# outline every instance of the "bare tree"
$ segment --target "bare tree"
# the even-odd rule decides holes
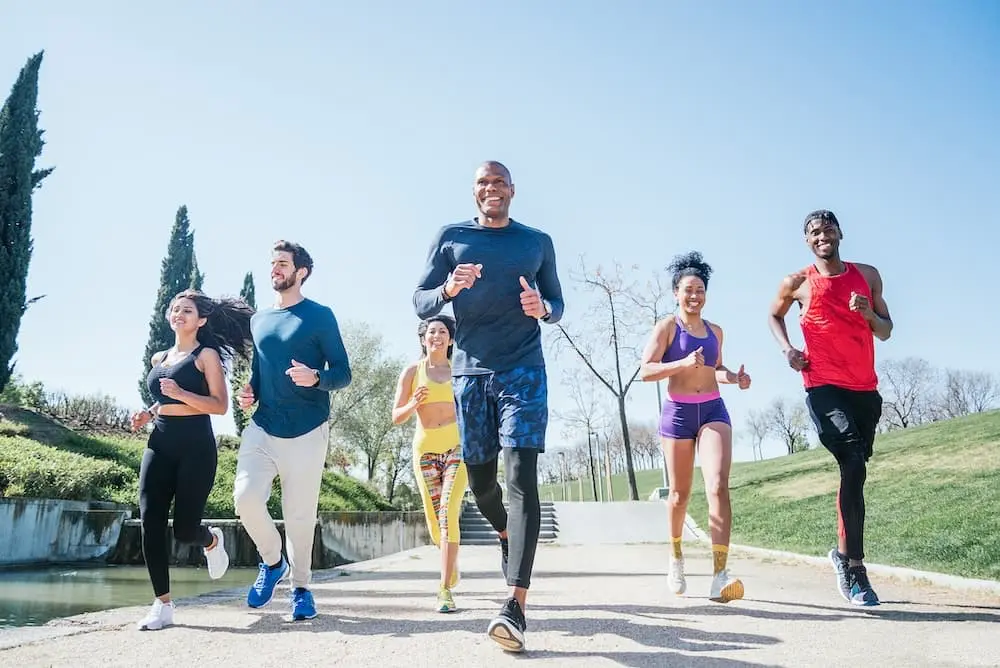
[[[945,373],[945,381],[943,395],[940,401],[940,409],[944,417],[951,418],[985,411],[995,407],[1000,396],[1000,388],[996,376],[987,372],[949,369]]]
[[[393,503],[400,484],[412,481],[413,448],[412,443],[415,427],[415,420],[410,420],[391,431],[388,437],[389,447],[384,459],[385,463],[385,494],[388,502]]]
[[[597,496],[597,470],[595,465],[594,450],[592,439],[595,432],[605,424],[606,417],[598,400],[596,394],[597,389],[593,375],[577,369],[567,374],[563,379],[563,383],[568,389],[574,404],[574,408],[567,412],[554,412],[557,419],[561,420],[571,433],[581,428],[587,432],[587,441],[588,463],[595,500]]]
[[[746,420],[748,431],[748,435],[751,442],[754,460],[763,460],[762,445],[764,441],[772,432],[775,422],[770,414],[770,411],[766,410],[760,411],[751,409],[748,413]]]
[[[557,325],[556,341],[572,351],[601,384],[614,396],[618,411],[619,423],[631,500],[638,500],[638,496],[627,419],[626,398],[639,373],[637,346],[627,333],[637,331],[635,300],[636,286],[624,277],[621,266],[616,263],[613,271],[607,274],[598,266],[593,272],[589,271],[581,257],[580,270],[571,277],[585,290],[597,297],[572,328],[561,323]]]
[[[916,357],[908,357],[901,360],[886,360],[879,365],[879,389],[884,399],[883,410],[883,419],[888,429],[903,429],[929,421],[933,398],[933,391],[937,373],[927,360]]]
[[[655,423],[641,422],[630,425],[631,437],[634,452],[640,459],[644,458],[649,462],[648,469],[654,469],[659,468],[659,463],[662,459],[658,431]]]
[[[785,399],[779,397],[774,400],[766,414],[772,433],[776,434],[784,443],[789,454],[808,449],[808,441],[806,433],[807,425],[806,411],[803,405],[793,402],[786,402]]]

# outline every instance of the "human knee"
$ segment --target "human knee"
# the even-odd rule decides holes
[[[246,514],[258,512],[266,508],[268,497],[262,497],[249,486],[237,486],[234,490],[234,511],[236,516],[240,517]]]
[[[728,482],[720,476],[711,478],[706,481],[706,495],[710,500],[714,499],[722,501],[729,499],[729,491]]]
[[[497,481],[496,475],[489,465],[478,466],[468,465],[468,479],[469,487],[477,499],[488,497],[498,492],[499,488]]]
[[[670,490],[668,498],[670,503],[675,506],[686,506],[689,500],[691,491],[690,487],[675,487]]]

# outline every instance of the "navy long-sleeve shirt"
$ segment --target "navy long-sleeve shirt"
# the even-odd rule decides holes
[[[512,220],[503,228],[483,227],[475,219],[442,227],[431,245],[425,268],[413,297],[416,314],[422,319],[438,314],[445,303],[442,287],[457,264],[482,264],[481,276],[470,289],[464,289],[451,300],[457,327],[452,363],[453,375],[477,375],[523,367],[544,365],[539,321],[523,312],[520,301],[521,287],[519,277],[523,276],[541,295],[552,313],[545,322],[555,325],[562,317],[564,306],[553,244],[549,234]]]
[[[270,435],[281,438],[294,438],[309,432],[328,420],[330,413],[329,392],[348,386],[352,378],[348,357],[335,316],[330,308],[308,299],[286,308],[269,308],[258,311],[251,317],[251,328],[254,344],[250,385],[258,402],[252,420]],[[313,387],[297,386],[286,373],[293,359],[319,372],[319,384]]]

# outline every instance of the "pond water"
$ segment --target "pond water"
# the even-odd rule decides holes
[[[0,571],[0,628],[42,625],[53,619],[118,607],[150,604],[154,598],[152,589],[145,566],[66,566],[49,568]],[[218,580],[210,580],[206,568],[177,567],[170,570],[172,597],[181,598],[236,587],[249,587],[256,577],[257,569],[230,568],[224,577]]]

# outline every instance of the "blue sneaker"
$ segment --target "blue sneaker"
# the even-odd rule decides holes
[[[298,621],[316,618],[317,614],[313,596],[310,590],[302,587],[296,587],[292,593],[292,619]]]
[[[851,604],[859,606],[879,606],[880,602],[868,578],[866,570],[864,566],[848,567],[849,578],[851,583],[850,595],[850,599]]]
[[[258,577],[248,591],[247,600],[248,607],[259,608],[269,604],[273,596],[275,586],[289,575],[289,565],[283,556],[279,567],[272,569],[265,563],[260,563]]]

